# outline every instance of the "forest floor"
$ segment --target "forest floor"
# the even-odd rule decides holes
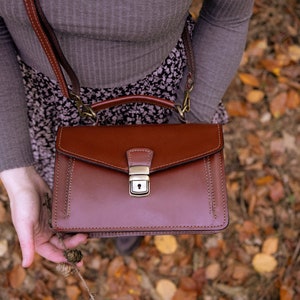
[[[209,236],[191,235],[156,238],[146,236],[140,247],[129,257],[122,257],[117,254],[112,239],[91,240],[81,248],[84,255],[84,263],[80,271],[96,299],[141,300],[231,300],[300,300],[300,35],[300,2],[296,0],[257,0],[251,22],[246,50],[239,70],[224,99],[230,118],[229,124],[224,127],[227,182],[230,211],[230,225],[224,232]],[[38,300],[89,299],[81,279],[75,274],[65,277],[58,273],[55,265],[37,256],[33,265],[25,270],[20,266],[21,254],[16,235],[11,223],[8,198],[1,186],[0,203],[0,300]]]

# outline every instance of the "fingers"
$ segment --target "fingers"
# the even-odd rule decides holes
[[[63,243],[57,236],[53,236],[51,239],[51,243],[57,247],[57,248],[62,249],[68,248],[69,249],[75,248],[78,246],[87,242],[88,235],[86,234],[77,234],[75,235],[74,235],[66,237],[63,238]]]
[[[25,230],[24,230],[17,228],[16,229],[22,253],[22,266],[25,268],[29,267],[32,263],[34,259],[35,248],[34,243],[33,233],[33,229],[28,226],[29,227],[25,227]]]

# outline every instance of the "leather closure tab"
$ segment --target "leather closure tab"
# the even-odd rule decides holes
[[[126,151],[128,164],[129,174],[129,194],[134,197],[141,197],[146,196],[150,194],[150,169],[153,156],[153,150],[146,148],[136,148]]]

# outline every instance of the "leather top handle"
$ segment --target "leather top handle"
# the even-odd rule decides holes
[[[176,107],[175,108],[175,103],[169,100],[160,98],[154,96],[140,95],[132,95],[128,96],[125,96],[107,100],[93,104],[91,106],[95,113],[105,109],[120,105],[128,104],[133,103],[144,103],[151,104],[155,105],[174,110]]]

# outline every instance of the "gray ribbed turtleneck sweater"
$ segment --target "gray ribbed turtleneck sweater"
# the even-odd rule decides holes
[[[125,85],[145,76],[159,66],[176,44],[181,34],[192,0],[111,0],[107,1],[75,0],[41,0],[41,4],[48,19],[58,35],[64,53],[78,75],[82,86],[93,87],[109,87]],[[54,78],[48,62],[28,21],[22,1],[0,0],[0,7],[0,171],[7,169],[31,165],[33,162],[28,131],[24,91],[16,57],[17,52],[28,65],[50,77]],[[253,0],[204,0],[202,11],[194,32],[193,41],[197,70],[196,83],[192,96],[192,113],[189,119],[193,121],[209,122],[215,110],[237,69],[245,44],[249,20],[252,12]]]

